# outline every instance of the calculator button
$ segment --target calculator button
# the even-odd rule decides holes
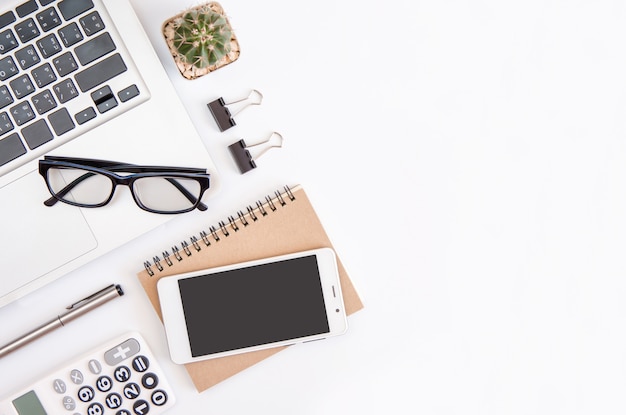
[[[95,402],[95,403],[90,404],[87,410],[87,415],[100,415],[104,414],[104,406],[99,403]]]
[[[82,384],[84,380],[84,377],[81,371],[76,369],[75,369],[71,371],[70,376],[71,381],[75,384],[78,385]]]
[[[66,410],[73,410],[76,408],[76,404],[75,400],[71,397],[69,396],[65,396],[63,399],[63,406],[64,406]]]
[[[78,394],[78,398],[83,402],[88,402],[90,401],[94,398],[95,394],[93,388],[89,386],[84,386],[79,389]]]
[[[116,415],[131,415],[131,411],[130,413],[129,411],[125,409],[122,409],[118,411],[117,410]]]
[[[146,356],[141,355],[134,358],[132,363],[133,369],[138,372],[142,373],[146,371],[148,369],[149,365],[149,360]]]
[[[139,386],[135,383],[131,382],[124,386],[123,391],[124,396],[129,399],[135,399],[140,396],[141,390]]]
[[[64,381],[60,379],[56,379],[55,381],[54,379],[53,386],[54,390],[58,393],[61,394],[65,393],[67,389],[66,385]]]
[[[111,366],[114,366],[131,356],[132,356],[138,353],[140,349],[140,346],[137,340],[131,338],[125,341],[119,345],[111,349],[105,353],[104,357],[107,364]]]
[[[122,396],[117,393],[111,393],[106,397],[105,402],[108,408],[112,409],[116,409],[120,407],[122,404]]]
[[[156,374],[152,373],[146,373],[142,378],[141,382],[144,387],[148,389],[152,389],[156,387],[158,384],[158,377]]]
[[[129,368],[125,366],[121,366],[117,368],[116,368],[114,372],[114,376],[117,381],[121,383],[126,382],[129,378],[130,380],[131,373]]]
[[[97,379],[96,384],[97,389],[101,392],[108,392],[112,387],[113,383],[111,378],[107,376],[102,376]]]
[[[137,400],[133,405],[133,410],[136,415],[144,415],[148,413],[150,409],[148,402],[144,400]]]
[[[100,374],[102,370],[102,366],[98,360],[94,359],[93,359],[89,361],[88,365],[89,369],[92,374]]]
[[[158,406],[162,406],[166,404],[168,399],[167,396],[166,392],[162,390],[158,390],[152,393],[151,399],[152,403]]]

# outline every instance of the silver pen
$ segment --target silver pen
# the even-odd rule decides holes
[[[103,304],[124,294],[120,285],[113,284],[67,307],[67,312],[59,315],[55,318],[5,345],[0,348],[0,358],[58,328],[62,327],[67,323],[81,316]]]

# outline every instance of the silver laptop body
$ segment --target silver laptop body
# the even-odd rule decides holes
[[[72,270],[169,220],[172,216],[146,212],[136,206],[127,188],[118,188],[113,199],[107,206],[93,209],[80,208],[60,203],[48,208],[42,202],[51,196],[37,170],[38,160],[48,154],[62,156],[111,160],[139,164],[206,168],[211,175],[211,187],[204,197],[209,197],[219,186],[216,168],[161,65],[128,0],[3,0],[0,9],[0,164],[0,264],[0,307],[50,282]]]

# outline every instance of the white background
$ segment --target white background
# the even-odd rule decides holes
[[[80,353],[127,330],[138,330],[147,338],[172,383],[178,402],[171,414],[347,414],[370,413],[475,414],[622,414],[626,409],[625,263],[626,99],[626,3],[606,0],[452,1],[361,1],[357,2],[221,1],[241,43],[241,59],[197,81],[185,81],[175,70],[158,31],[164,19],[194,3],[181,0],[131,0],[222,175],[222,190],[209,202],[210,211],[179,218],[13,304],[0,309],[0,342],[7,341],[61,311],[64,306],[112,282],[121,283],[127,294],[0,361],[0,392],[22,386]],[[197,394],[185,370],[169,361],[163,329],[135,276],[145,260],[286,184],[303,184],[366,306],[350,318],[347,335],[291,348],[204,392]],[[248,143],[266,138],[274,130],[285,136],[284,148],[266,152],[253,172],[240,176],[226,147],[243,137]],[[221,95],[228,101],[246,96],[253,87],[264,93],[264,102],[237,115],[238,126],[221,134],[204,106]]]

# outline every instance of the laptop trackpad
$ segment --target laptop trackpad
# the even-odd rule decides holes
[[[38,171],[34,171],[0,189],[0,205],[4,216],[1,222],[0,255],[7,259],[3,261],[3,274],[8,277],[2,279],[1,294],[6,294],[80,256],[96,247],[97,242],[79,208],[59,203],[51,207],[46,207],[42,202],[50,196]],[[4,268],[8,263],[8,269]]]

